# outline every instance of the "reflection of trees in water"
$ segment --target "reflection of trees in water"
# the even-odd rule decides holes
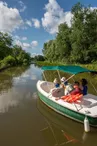
[[[21,66],[19,67],[13,67],[6,70],[0,73],[0,93],[3,92],[7,92],[9,88],[10,89],[13,85],[13,80],[12,82],[13,77],[18,77],[19,76],[29,68],[27,67]]]
[[[76,80],[74,81],[79,81],[83,78],[87,79],[88,83],[88,92],[93,94],[97,95],[97,94],[93,88],[91,84],[91,83],[95,86],[93,87],[97,87],[97,74],[87,73],[81,73],[76,75],[68,81],[71,83],[75,82],[73,81]],[[45,76],[47,81],[51,81],[51,82],[55,79],[53,78],[58,78],[59,80],[59,77],[57,71],[45,71],[43,72]],[[63,76],[67,78],[71,76],[71,74],[65,73],[60,71],[60,76],[63,77]],[[42,78],[44,81],[44,77],[42,73]]]

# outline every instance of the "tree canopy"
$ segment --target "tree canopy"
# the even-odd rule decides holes
[[[85,7],[79,3],[77,3],[77,4],[73,6],[71,12],[73,16],[71,22],[71,27],[69,27],[66,23],[60,24],[58,28],[58,32],[56,36],[55,40],[51,40],[48,42],[44,43],[43,52],[44,55],[47,60],[52,61],[61,61],[71,63],[91,63],[97,60],[96,55],[97,57],[97,9],[91,9],[91,6]]]
[[[3,66],[12,65],[10,66],[14,65],[23,64],[25,65],[30,63],[31,59],[30,54],[28,53],[24,50],[23,50],[21,46],[13,45],[13,41],[11,36],[6,33],[4,33],[0,32],[0,66]]]

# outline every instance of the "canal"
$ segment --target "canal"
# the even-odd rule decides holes
[[[90,133],[85,133],[84,130],[83,125],[60,115],[56,113],[44,105],[39,99],[37,93],[36,84],[38,80],[43,78],[42,76],[42,72],[41,68],[34,66],[36,65],[32,65],[29,67],[14,67],[6,70],[0,73],[0,142],[1,146],[65,146],[63,145],[71,146],[75,145],[76,146],[97,146],[97,129],[92,128]],[[48,79],[52,80],[52,72],[51,74],[50,72],[46,75]],[[97,78],[97,76],[91,75],[91,77],[86,76],[90,79],[92,79],[92,80]],[[89,89],[92,93],[93,92],[95,91],[91,91],[91,87],[89,84]],[[56,74],[54,71],[54,76],[56,76]],[[97,84],[95,80],[95,84],[97,87]],[[80,78],[79,76],[76,78]]]

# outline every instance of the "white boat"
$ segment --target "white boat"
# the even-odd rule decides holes
[[[64,93],[63,88],[60,87],[55,89],[54,86],[55,85],[51,82],[45,81],[40,81],[40,79],[37,83],[37,87],[39,98],[40,98],[42,102],[55,111],[60,114],[75,120],[83,123],[86,116],[87,116],[88,119],[91,126],[93,126],[97,127],[97,96],[96,96],[92,94],[88,94],[82,97],[81,99],[71,103],[63,101],[60,97],[64,95]],[[75,75],[79,73],[86,72],[93,72],[93,71],[86,69],[83,68],[78,66],[50,66],[46,67],[43,67],[44,70],[59,70],[70,73],[74,74],[69,78],[69,79]],[[56,100],[56,97],[59,97],[59,100]],[[52,90],[54,91],[52,95]]]

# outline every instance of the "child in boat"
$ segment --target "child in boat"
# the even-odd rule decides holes
[[[73,88],[74,86],[74,90],[70,92],[70,95],[82,94],[82,92],[79,85],[80,85],[78,81],[75,81]]]
[[[55,78],[53,82],[55,87],[57,88],[61,86],[60,85],[57,78]]]
[[[64,87],[65,83],[67,83],[66,79],[67,78],[63,77],[61,79],[61,87],[65,88]]]
[[[73,88],[72,84],[71,84],[67,82],[65,77],[62,77],[61,80],[62,83],[61,84],[64,89],[65,89],[65,93],[63,94],[68,95],[73,89]]]
[[[86,79],[82,78],[81,80],[81,84],[80,89],[82,90],[82,94],[85,95],[87,95],[87,91],[88,89],[87,85],[88,83]]]

